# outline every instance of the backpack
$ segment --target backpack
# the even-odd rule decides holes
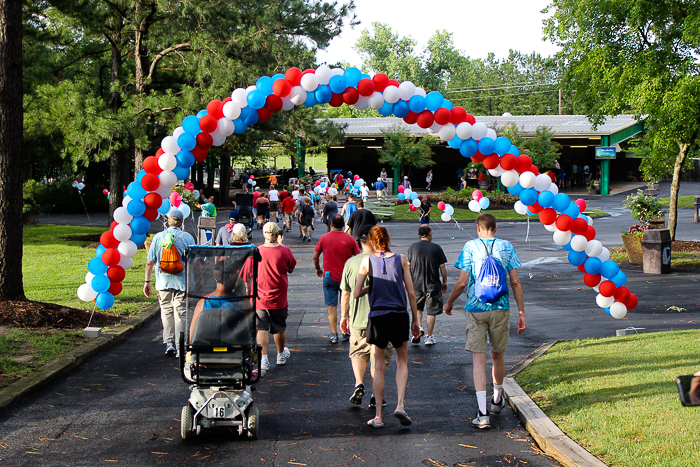
[[[475,294],[481,303],[495,303],[503,296],[508,293],[508,288],[506,282],[506,272],[502,265],[492,255],[493,249],[496,239],[492,244],[491,251],[489,251],[487,245],[483,240],[479,239],[486,248],[487,258],[483,265],[475,282]]]
[[[180,255],[175,246],[175,242],[182,233],[172,240],[172,234],[169,234],[170,238],[164,240],[165,244],[161,244],[164,248],[161,255],[160,266],[161,273],[173,274],[177,274],[184,270],[184,265],[181,259]]]

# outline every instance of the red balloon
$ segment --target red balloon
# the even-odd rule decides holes
[[[477,151],[475,155],[471,157],[471,160],[478,163],[483,162],[486,156],[478,151]]]
[[[614,283],[611,281],[607,280],[600,283],[599,290],[600,294],[606,297],[611,297],[614,295],[616,287]]]
[[[624,302],[625,306],[626,306],[628,311],[633,309],[637,306],[638,302],[638,298],[637,297],[634,293],[630,293],[630,295],[626,302]]]
[[[539,217],[540,222],[544,225],[550,225],[556,222],[557,216],[556,211],[552,208],[545,208],[540,212]]]
[[[121,260],[121,256],[119,252],[113,248],[109,248],[103,252],[102,257],[102,261],[105,265],[110,266],[114,266],[118,265]]]
[[[584,266],[583,264],[576,267],[578,268],[580,272],[586,273],[586,271]]]
[[[409,210],[411,211],[415,211],[417,208],[412,204],[410,205],[409,206]]]
[[[441,107],[435,111],[434,118],[435,122],[441,125],[445,125],[450,123],[451,115],[451,111],[443,107]]]
[[[382,73],[377,73],[372,79],[375,85],[375,90],[379,92],[383,92],[386,87],[387,87],[389,83],[389,79],[387,75]]]
[[[217,120],[213,116],[209,115],[205,115],[200,118],[199,122],[199,126],[202,131],[207,134],[211,133],[217,129]]]
[[[464,108],[460,106],[455,106],[450,111],[450,122],[456,125],[465,121],[467,116],[467,112]]]
[[[106,276],[113,282],[122,282],[125,277],[125,272],[124,268],[118,265],[109,267]]]
[[[580,198],[576,200],[575,203],[579,208],[581,212],[584,212],[586,210],[587,204],[585,200]]]
[[[223,106],[224,105],[228,102],[232,101],[232,98],[230,97],[226,97],[222,102]]]
[[[144,159],[143,165],[143,169],[149,174],[158,175],[163,171],[158,164],[157,158],[153,156],[150,156]]]
[[[468,113],[467,113],[466,117],[464,121],[473,125],[476,123],[476,120],[474,116]]]
[[[527,208],[533,213],[540,213],[544,208],[537,203],[539,202],[536,202],[532,205]]]
[[[409,110],[409,114],[405,117],[404,116],[404,121],[408,124],[415,124],[417,121],[419,114]]]
[[[616,301],[623,303],[623,304],[629,300],[631,291],[630,293],[630,289],[624,286],[621,286],[616,289],[614,294],[613,297],[614,297]]]
[[[162,203],[162,197],[157,193],[148,193],[144,198],[144,203],[147,209],[151,209],[156,210],[161,207]]]
[[[393,86],[391,85],[398,87],[400,86],[400,84],[397,80],[393,79],[389,79],[388,86]]]
[[[275,94],[267,95],[265,106],[270,113],[276,113],[282,110],[283,102],[281,98]],[[282,80],[277,80],[280,81]]]
[[[498,155],[494,153],[487,156],[486,157],[483,162],[485,168],[488,169],[495,169],[499,164],[500,160]]]
[[[570,229],[574,234],[579,235],[585,235],[586,231],[587,231],[589,226],[586,220],[582,218],[577,218],[572,221],[574,222],[573,223],[571,229]]]
[[[274,81],[272,88],[275,95],[279,97],[284,97],[289,95],[291,91],[291,85],[288,79],[281,79]]]
[[[208,115],[212,117],[218,121],[219,119],[224,117],[223,110],[222,111],[223,103],[218,100],[213,100],[209,102],[206,108]]]
[[[529,169],[529,171],[533,172],[535,175],[539,175],[539,170],[533,163]]]
[[[340,107],[342,106],[344,102],[344,98],[342,93],[333,93],[331,99],[329,103],[332,107]]]
[[[353,105],[358,102],[360,96],[358,90],[353,87],[347,87],[342,94],[344,102],[349,105]]]
[[[431,127],[434,122],[434,116],[432,112],[426,109],[421,112],[418,116],[417,121],[418,126],[425,129]]]
[[[196,163],[197,162],[202,162],[206,159],[207,155],[207,149],[204,149],[200,147],[195,147],[191,152],[195,158]]]
[[[312,73],[310,74],[315,74],[315,69],[308,68],[310,69],[307,69],[302,72],[302,76],[306,74]]]
[[[271,112],[265,107],[261,107],[263,108],[257,109],[258,116],[258,120],[259,122],[263,122],[269,120],[271,116]]]
[[[563,214],[557,218],[556,222],[556,226],[559,230],[564,231],[569,231],[573,225],[573,221],[569,215]]]
[[[160,185],[160,181],[157,175],[152,174],[148,173],[142,177],[141,181],[141,185],[144,190],[149,191],[154,191],[158,189]]]
[[[198,147],[202,149],[207,150],[213,146],[213,140],[211,136],[208,132],[203,132],[196,135],[196,143]],[[201,125],[201,119],[200,122]],[[193,152],[194,155],[194,151]]]
[[[115,296],[122,292],[123,288],[123,286],[121,282],[111,282],[110,289],[109,287],[108,292]]]
[[[302,73],[300,69],[296,67],[293,67],[288,69],[285,73],[285,79],[289,82],[291,86],[297,86],[300,84],[300,80],[302,76]],[[274,83],[273,88],[274,90]]]
[[[521,155],[516,158],[516,162],[515,169],[517,171],[520,173],[527,171],[529,171],[532,164],[532,161],[530,157],[526,155]]]
[[[157,209],[151,209],[147,208],[144,213],[143,216],[144,217],[150,221],[153,221],[158,218],[159,213],[158,213]]]
[[[110,226],[110,232],[113,232],[114,228],[118,225],[120,224],[116,221],[113,221]]]
[[[108,249],[116,249],[120,243],[113,235],[112,230],[104,232],[101,236],[100,241],[101,245]]]
[[[592,274],[586,273],[584,276],[584,283],[588,286],[592,288],[599,284],[601,280],[601,274]]]
[[[595,229],[591,226],[588,226],[586,231],[584,234],[584,235],[588,241],[595,239],[596,233]]]
[[[155,155],[156,159],[162,155],[166,152],[161,148],[159,148],[156,153]]]
[[[516,164],[516,157],[512,154],[504,154],[500,159],[500,163],[501,167],[505,170],[511,170],[515,168]]]
[[[357,86],[357,89],[360,95],[367,97],[371,95],[375,92],[376,86],[374,81],[366,78],[360,80]]]

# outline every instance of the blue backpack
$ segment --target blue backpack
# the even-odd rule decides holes
[[[475,282],[475,294],[481,303],[495,303],[503,296],[508,293],[508,288],[506,282],[506,273],[504,267],[492,255],[496,239],[492,244],[490,252],[484,240],[479,239],[484,245],[487,254],[487,258],[483,265]]]

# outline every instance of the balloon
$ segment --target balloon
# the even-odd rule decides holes
[[[451,216],[454,214],[454,207],[449,204],[447,204],[446,203],[444,212]]]
[[[228,101],[223,106],[223,113],[226,118],[231,120],[235,120],[240,116],[242,107],[237,103],[232,101]]]
[[[133,259],[122,256],[122,258],[119,264],[117,265],[119,266],[126,270],[127,269],[128,269],[132,266],[133,262]]]
[[[630,296],[630,289],[624,286],[619,286],[615,291],[614,296],[615,300],[619,302],[625,303],[629,300]]]
[[[415,192],[411,192],[410,194],[410,198],[411,200],[415,200],[418,199],[418,194]]]
[[[401,100],[407,101],[411,99],[414,95],[416,90],[416,86],[412,82],[408,81],[403,81],[399,86],[399,92]]]
[[[96,300],[96,305],[101,309],[105,310],[111,308],[114,304],[115,301],[114,296],[105,289],[105,291],[97,295]]]
[[[585,254],[585,250],[587,245],[587,240],[584,236],[580,235],[574,235],[572,239],[571,240],[571,248],[575,251],[580,252],[584,252]]]
[[[607,278],[613,278],[620,272],[619,265],[615,261],[607,260],[603,262],[600,273]]]
[[[376,91],[375,84],[371,79],[364,78],[359,81],[357,85],[357,89],[360,95],[365,97],[369,97]]]
[[[116,265],[108,269],[107,276],[111,282],[121,282],[125,277],[125,269],[120,266]]]
[[[635,294],[631,293],[629,298],[625,303],[626,306],[628,311],[633,309],[637,306],[638,302],[638,298]]]
[[[133,234],[140,235],[146,234],[150,229],[150,223],[144,216],[140,216],[134,218],[131,222],[130,226]],[[118,265],[118,260],[114,263]]]
[[[191,208],[185,203],[181,203],[179,207],[178,208],[182,213],[183,214],[183,218],[187,218],[190,214],[191,212]]]
[[[133,199],[142,199],[146,195],[147,191],[143,189],[140,182],[134,181],[129,184],[127,188],[127,194]]]
[[[584,212],[586,209],[587,205],[585,200],[580,198],[576,200],[575,203],[579,208],[581,212]]]
[[[566,245],[570,242],[571,238],[571,233],[568,231],[557,230],[553,235],[553,240],[557,245],[562,246]]]
[[[519,200],[517,201],[516,201],[514,205],[514,209],[518,214],[522,215],[526,215],[527,213],[527,207]]]
[[[142,188],[146,191],[150,191],[151,192],[157,190],[160,185],[160,180],[157,175],[147,173],[141,180],[141,184]],[[142,197],[147,195],[144,194]],[[164,155],[160,157],[165,157]]]
[[[602,267],[602,262],[597,258],[593,257],[589,257],[586,261],[585,263],[585,267],[586,271],[590,274],[599,274]]]
[[[564,231],[570,231],[573,224],[571,217],[565,214],[562,214],[557,218],[556,223],[558,229]]]
[[[599,307],[604,308],[610,307],[614,302],[614,300],[612,297],[606,296],[600,293],[596,296],[596,303]]]
[[[627,308],[624,304],[619,302],[616,302],[610,305],[610,314],[613,318],[617,319],[621,319],[625,317],[627,313]]]
[[[586,252],[589,256],[593,257],[597,257],[602,253],[603,249],[602,243],[600,241],[596,240],[589,240],[586,248]],[[602,262],[601,265],[602,267]]]
[[[175,207],[179,207],[181,203],[182,199],[180,194],[176,192],[170,193],[169,200],[171,204],[171,205]]]
[[[481,209],[478,201],[473,199],[471,200],[470,200],[468,204],[468,209],[469,207],[470,211],[477,213],[480,212],[480,208]]]
[[[441,216],[441,220],[445,222],[451,221],[450,220],[451,216],[448,214],[444,212],[443,212]]]
[[[535,185],[536,181],[536,177],[533,173],[528,171],[529,172],[524,172],[520,175],[519,180],[520,185],[524,188],[533,188]]]
[[[501,183],[508,188],[513,187],[518,184],[519,176],[517,172],[513,170],[510,170],[503,173],[501,177]]]
[[[161,143],[161,147],[165,153],[172,154],[177,153],[180,149],[177,143],[177,139],[172,136],[167,136],[162,139]]]
[[[486,210],[490,205],[490,200],[486,197],[482,197],[478,202],[482,210]]]
[[[400,192],[397,196],[398,199],[402,201],[406,199],[406,197],[403,192]]]
[[[615,291],[616,286],[615,285],[612,281],[608,280],[601,282],[600,286],[599,287],[600,294],[606,297],[612,297]]]
[[[595,287],[596,286],[600,283],[601,279],[601,275],[599,274],[594,274],[586,273],[584,276],[584,282],[587,286],[591,287]]]
[[[125,224],[119,224],[114,228],[113,233],[114,237],[121,242],[128,241],[131,237],[133,233],[130,226]]]
[[[562,212],[570,206],[570,200],[569,196],[563,193],[558,193],[560,194],[555,195],[554,204],[553,202],[552,206],[556,211]]]
[[[462,140],[466,140],[472,137],[473,130],[471,124],[466,122],[462,122],[457,125],[456,129],[456,133]]]
[[[551,180],[549,176],[545,174],[540,174],[536,176],[534,187],[536,190],[541,192],[547,190],[551,184]]]
[[[125,257],[132,258],[137,252],[137,246],[133,241],[128,240],[122,241],[117,250]]]
[[[619,271],[613,278],[609,278],[615,285],[616,287],[620,287],[624,286],[627,281],[627,277],[625,273],[623,271]]]
[[[530,206],[536,203],[537,199],[537,191],[533,188],[523,189],[520,193],[520,200],[525,206]]]
[[[608,248],[604,247],[603,247],[602,251],[603,252],[598,255],[599,260],[600,258],[604,263],[609,260],[610,256],[610,252]]]
[[[554,200],[555,195],[552,193],[548,191],[542,191],[538,196],[538,204],[544,208],[549,208],[551,207]],[[537,189],[536,186],[535,189]]]
[[[119,252],[115,249],[109,248],[102,254],[101,259],[104,264],[109,267],[117,265],[120,261],[120,257]]]
[[[571,264],[575,266],[579,266],[584,264],[586,260],[586,256],[584,252],[576,251],[570,251],[568,254],[568,260]]]
[[[493,139],[485,137],[478,141],[478,151],[485,155],[489,155],[494,152],[495,144]]]
[[[471,158],[477,153],[478,147],[478,143],[474,139],[470,138],[463,141],[460,146],[459,150],[461,155],[467,158]]]
[[[439,201],[437,204],[438,209],[444,211],[445,207],[445,203],[443,201]]]
[[[80,300],[87,302],[94,300],[97,297],[98,293],[93,290],[90,284],[85,283],[80,286],[77,291],[77,294]]]
[[[114,212],[114,220],[121,224],[128,224],[134,218],[128,211],[126,207],[118,207]]]
[[[398,188],[398,192],[400,193],[404,193],[405,189],[405,187],[403,186],[399,186]]]
[[[556,212],[551,208],[544,208],[539,214],[539,219],[542,224],[546,225],[550,225],[555,223],[557,217]]]
[[[98,293],[106,292],[110,285],[110,281],[108,277],[104,274],[100,274],[95,276],[92,280],[91,285],[92,290]]]
[[[409,99],[409,109],[416,113],[421,113],[425,108],[425,98],[419,95],[415,95]]]
[[[421,203],[421,201],[417,199],[415,199],[412,201],[412,205],[416,207],[416,208],[420,207]]]
[[[409,204],[409,210],[411,211],[415,211],[417,209],[415,205],[411,204],[410,206]]]
[[[161,181],[161,186],[170,189],[177,183],[177,176],[171,171],[164,171],[159,175],[160,183]]]
[[[472,199],[478,201],[483,197],[483,193],[479,190],[474,190],[472,194]]]
[[[454,125],[449,123],[442,126],[438,132],[438,136],[444,141],[450,141],[455,137],[456,133],[456,129]]]
[[[99,275],[104,274],[108,271],[108,266],[104,264],[104,263],[100,257],[95,257],[90,260],[88,264],[88,271],[94,275]]]
[[[477,141],[485,137],[488,130],[487,126],[482,122],[476,122],[472,124],[472,138]]]

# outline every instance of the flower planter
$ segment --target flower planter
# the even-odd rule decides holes
[[[621,235],[626,250],[628,255],[628,259],[630,264],[640,265],[643,264],[643,253],[641,241],[642,239],[642,235]]]

